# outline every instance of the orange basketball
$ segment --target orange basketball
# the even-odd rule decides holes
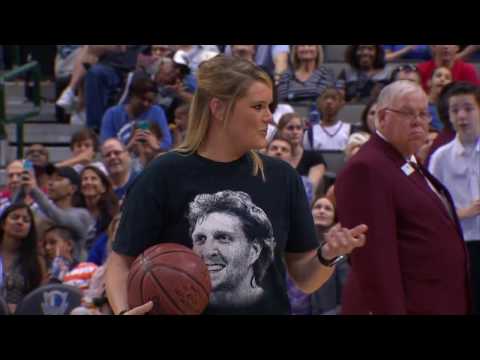
[[[190,249],[178,244],[168,243],[154,246],[148,249],[135,260],[131,268],[128,279],[128,300],[130,309],[143,305],[149,301],[153,301],[154,306],[149,315],[197,315],[202,313],[208,305],[211,285],[208,269],[202,259]]]

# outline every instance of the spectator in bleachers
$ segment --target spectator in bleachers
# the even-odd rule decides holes
[[[87,70],[84,64],[93,65],[98,61],[98,57],[91,52],[89,45],[57,45],[58,50],[55,62],[55,75],[57,87],[68,81],[67,85],[57,100],[56,105],[62,108],[68,113],[72,113],[71,120],[72,124],[84,125],[86,121],[85,106],[84,81]]]
[[[9,206],[0,217],[0,253],[3,263],[3,295],[12,313],[23,298],[29,293],[41,285],[46,279],[46,268],[42,260],[37,253],[37,234],[34,222],[34,216],[29,207],[23,204]]]
[[[46,261],[48,265],[49,272],[48,273],[49,283],[61,283],[79,288],[81,291],[88,289],[90,280],[98,266],[92,263],[79,262],[74,255],[74,236],[69,229],[57,225],[53,225],[46,229],[44,236],[45,240],[45,247]]]
[[[314,195],[321,184],[326,168],[326,164],[321,154],[317,151],[305,150],[303,146],[303,142],[306,126],[304,119],[297,114],[292,113],[282,116],[278,125],[278,134],[290,141],[292,145],[292,156],[290,162],[300,175],[309,179],[312,184],[312,191]]]
[[[48,177],[46,173],[46,168],[49,163],[49,153],[47,148],[40,144],[32,144],[26,152],[26,159],[32,162],[37,183],[41,189],[47,189]]]
[[[102,124],[102,119],[106,110],[112,103],[115,92],[121,87],[127,74],[136,68],[139,54],[149,46],[143,45],[89,45],[89,51],[98,58],[98,62],[89,68],[85,77],[85,100],[87,120],[87,126],[95,130],[99,130]]]
[[[391,78],[391,82],[393,82],[401,80],[406,80],[414,82],[420,85],[421,81],[420,75],[416,66],[411,64],[405,64],[397,67],[392,71]]]
[[[156,123],[150,123],[148,128],[141,128],[136,130],[130,143],[132,147],[128,148],[133,157],[133,167],[135,171],[140,172],[155,158],[159,155],[164,152],[161,148],[161,144],[163,137],[163,133]]]
[[[231,45],[231,50],[232,56],[235,56],[249,61],[253,63],[255,63],[256,48],[256,45]]]
[[[440,131],[443,129],[443,125],[439,118],[438,114],[437,103],[440,94],[444,87],[452,82],[452,74],[449,68],[445,67],[437,67],[434,71],[431,79],[428,84],[429,88],[429,110],[432,116],[432,120],[431,125],[435,130]]]
[[[94,243],[101,234],[104,233],[115,215],[119,212],[119,201],[113,190],[112,185],[109,179],[104,173],[94,166],[86,166],[80,174],[80,195],[76,204],[79,207],[87,209],[90,214],[93,218],[95,222],[95,238],[90,237],[86,245],[86,250],[89,251]]]
[[[199,66],[202,62],[206,61],[214,57],[220,53],[216,45],[178,45],[177,50],[173,58],[176,63],[186,65],[190,68],[191,72],[195,75]]]
[[[132,159],[125,146],[117,138],[107,139],[103,145],[101,151],[104,164],[107,169],[113,188],[114,193],[116,194],[118,199],[122,200],[127,192],[127,191],[134,181],[138,174],[132,169]]]
[[[288,163],[293,166],[292,159],[293,161],[293,150],[294,146],[292,142],[288,139],[284,137],[280,134],[277,134],[274,138],[268,145],[265,153],[269,156],[278,158]],[[301,176],[309,205],[313,201],[314,193],[313,184],[307,176]]]
[[[391,62],[401,60],[430,60],[432,57],[431,51],[429,45],[383,45],[385,53],[385,57],[387,62]]]
[[[7,187],[1,192],[0,205],[0,215],[11,205],[20,203],[27,204],[34,213],[38,214],[40,210],[37,203],[35,201],[22,187],[22,177],[24,174],[24,160],[14,160],[6,167],[7,179]]]
[[[126,145],[128,149],[133,146],[133,140],[135,137],[135,132],[138,132],[140,123],[147,123],[145,124],[156,123],[164,136],[160,145],[162,150],[166,151],[170,149],[172,145],[172,140],[164,110],[160,107],[154,104],[156,95],[159,93],[156,85],[152,80],[145,78],[139,78],[132,83],[130,95],[129,99],[126,105],[118,105],[110,108],[106,112],[102,123],[101,138],[102,143],[111,138],[118,138]]]
[[[433,155],[430,161],[429,168],[432,174],[446,186],[452,197],[456,207],[456,211],[460,221],[470,258],[470,276],[473,293],[473,304],[474,314],[480,314],[480,87],[469,84],[463,84],[452,89],[449,94],[449,108],[450,120],[457,134],[454,140],[438,149]]]
[[[86,209],[75,207],[74,203],[77,192],[80,188],[80,177],[74,169],[69,167],[58,168],[51,166],[46,170],[50,177],[48,184],[48,196],[43,193],[38,187],[34,177],[27,173],[23,177],[21,183],[25,190],[25,193],[33,198],[41,211],[41,219],[49,220],[55,224],[69,229],[75,235],[75,250],[74,254],[77,259],[82,259],[85,254],[85,244],[95,236],[94,220]]]
[[[190,103],[184,103],[178,107],[175,111],[175,116],[174,123],[171,127],[172,131],[173,143],[173,148],[175,148],[183,142],[185,138],[188,126],[188,119],[190,107]]]
[[[359,130],[370,134],[374,134],[376,130],[375,124],[375,120],[377,113],[377,99],[375,98],[369,101],[363,111],[361,117],[361,126]]]
[[[417,67],[421,77],[423,89],[428,93],[428,83],[432,77],[434,70],[439,67],[447,67],[451,72],[453,81],[466,81],[475,85],[479,84],[479,80],[476,68],[471,64],[467,63],[460,59],[455,58],[459,49],[458,45],[431,45],[433,56],[432,60],[419,64]]]
[[[386,65],[384,51],[382,45],[350,45],[346,51],[346,62],[351,66],[343,71],[339,74],[339,79],[345,88],[345,99],[347,102],[360,103],[364,103],[368,102],[370,98],[378,96],[381,90],[390,80],[390,75]]]
[[[319,124],[315,124],[308,129],[304,137],[304,148],[308,150],[344,150],[350,134],[356,130],[352,124],[342,121],[338,117],[338,113],[344,105],[341,92],[335,88],[328,88],[321,95],[317,102],[318,109],[321,114],[321,119]]]
[[[266,71],[272,76],[273,76],[276,84],[278,84],[280,79],[282,75],[288,68],[288,57],[290,52],[289,45],[256,45],[255,58],[255,63],[261,67]],[[232,55],[231,45],[227,45],[225,49],[225,55]]]
[[[182,71],[184,67],[181,64],[177,64],[172,60],[168,58],[161,58],[152,67],[150,71],[153,73],[153,78],[158,88],[158,93],[155,99],[155,104],[161,106],[165,112],[169,123],[173,123],[176,108],[185,102],[189,102],[192,100],[196,87],[196,80],[191,78],[194,76],[190,74],[190,70]]]
[[[291,53],[291,66],[281,77],[278,86],[278,97],[280,102],[286,102],[291,105],[301,102],[315,102],[327,87],[336,87],[336,81],[334,71],[323,66],[324,58],[323,50],[321,45],[293,45]]]
[[[72,157],[56,164],[59,167],[71,167],[80,174],[84,167],[90,165],[95,166],[105,173],[107,173],[106,169],[102,162],[94,161],[99,149],[99,144],[98,137],[93,130],[86,128],[74,133],[71,138],[70,145],[70,149],[72,152]]]
[[[174,54],[176,50],[176,46],[172,45],[152,45],[152,55],[156,58],[160,59],[161,58],[173,58]]]
[[[291,306],[291,315],[335,315],[340,313],[341,297],[342,288],[347,276],[349,269],[349,265],[345,262],[337,265],[334,273],[326,283],[318,290],[311,295],[307,295],[297,288],[291,279],[287,278],[288,293]],[[318,197],[313,201],[312,214],[317,231],[318,240],[321,242],[325,235],[335,224],[336,217],[335,214],[335,206],[330,200],[325,197]]]

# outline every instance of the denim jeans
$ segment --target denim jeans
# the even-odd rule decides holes
[[[119,73],[114,68],[101,64],[96,64],[89,69],[85,78],[85,100],[87,123],[87,128],[100,129],[103,116],[109,105],[109,101],[113,93],[121,84],[121,78]]]

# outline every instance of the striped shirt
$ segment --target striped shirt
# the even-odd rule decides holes
[[[278,87],[278,97],[280,102],[288,102],[286,103],[301,101],[315,101],[327,87],[338,87],[339,83],[337,83],[333,70],[322,66],[314,71],[310,77],[310,78],[305,81],[301,81],[295,76],[295,72],[291,69],[288,70],[281,76]]]

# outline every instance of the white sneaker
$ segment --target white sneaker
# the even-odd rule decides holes
[[[84,111],[80,111],[82,112],[74,112],[71,116],[70,124],[73,125],[87,126],[86,125],[86,112]]]
[[[62,93],[56,103],[57,106],[61,107],[67,111],[71,111],[73,109],[75,102],[75,94],[73,90],[69,87],[67,87]]]

